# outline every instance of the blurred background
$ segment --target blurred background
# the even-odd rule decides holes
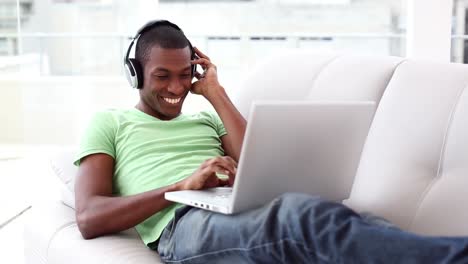
[[[7,126],[0,134],[0,143],[15,144],[75,144],[79,139],[80,132],[93,112],[102,107],[133,107],[137,101],[138,93],[127,86],[123,75],[122,60],[130,39],[141,25],[152,19],[168,19],[179,25],[194,44],[209,56],[219,69],[220,80],[230,94],[234,94],[245,72],[257,61],[263,57],[284,48],[312,49],[318,52],[345,52],[405,56],[405,4],[399,0],[187,0],[141,0],[137,1],[107,0],[0,0],[0,74],[1,82],[0,123]],[[192,98],[185,106],[185,111],[194,111],[207,107],[201,98]]]
[[[194,45],[207,54],[218,67],[220,81],[231,96],[235,97],[236,89],[241,86],[243,77],[258,60],[285,49],[311,49],[317,52],[331,52],[378,55],[406,56],[408,0],[141,0],[137,1],[115,0],[0,0],[0,181],[0,263],[22,263],[20,215],[36,200],[55,195],[54,180],[42,178],[35,174],[38,168],[48,167],[43,158],[57,147],[75,146],[91,115],[98,110],[108,108],[131,108],[138,102],[138,92],[128,86],[123,73],[123,56],[131,39],[142,24],[153,19],[168,19],[180,26]],[[467,13],[468,0],[453,0],[451,61],[461,63],[468,63],[467,29]],[[197,111],[211,107],[202,97],[190,96],[184,106],[184,112]]]

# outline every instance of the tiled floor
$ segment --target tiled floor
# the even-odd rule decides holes
[[[26,151],[16,151],[14,152],[5,151],[0,147],[0,234],[0,263],[10,264],[24,263],[23,244],[23,222],[28,211],[21,215],[17,215],[36,202],[46,200],[57,199],[59,195],[58,181],[51,172],[48,165],[48,150],[40,148],[36,148]],[[9,152],[11,157],[7,156]]]

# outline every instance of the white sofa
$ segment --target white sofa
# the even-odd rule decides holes
[[[426,61],[416,61],[395,57],[368,57],[330,54],[322,55],[306,51],[290,51],[271,58],[258,65],[247,77],[244,85],[235,91],[234,102],[246,117],[251,101],[257,99],[314,100],[371,100],[379,102],[362,155],[350,198],[344,202],[355,210],[371,212],[389,220],[403,229],[426,235],[468,235],[468,197],[465,193],[468,182],[468,83],[468,65],[435,63]],[[62,201],[51,204],[34,205],[25,229],[25,254],[27,263],[160,263],[157,254],[144,246],[133,228],[119,234],[83,241],[75,222],[73,204],[73,178],[76,170],[71,163],[73,154],[69,151],[65,151],[52,158],[53,169],[65,182]]]

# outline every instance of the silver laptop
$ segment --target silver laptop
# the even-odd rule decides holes
[[[363,147],[375,110],[375,102],[332,102],[296,101],[259,101],[252,104],[237,171],[236,179],[232,188],[223,187],[201,190],[166,192],[165,198],[172,201],[226,214],[231,214],[258,207],[286,192],[300,192],[320,196],[325,199],[338,201],[349,197]]]

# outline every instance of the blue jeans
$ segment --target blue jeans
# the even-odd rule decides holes
[[[225,215],[189,207],[179,208],[175,217],[162,233],[157,250],[165,263],[220,263],[224,264],[259,263],[290,263],[294,264],[307,263],[468,263],[468,238],[430,237],[419,236],[390,227],[384,227],[370,223],[350,209],[339,203],[331,202],[303,194],[290,193],[282,195],[263,207],[233,215]]]

